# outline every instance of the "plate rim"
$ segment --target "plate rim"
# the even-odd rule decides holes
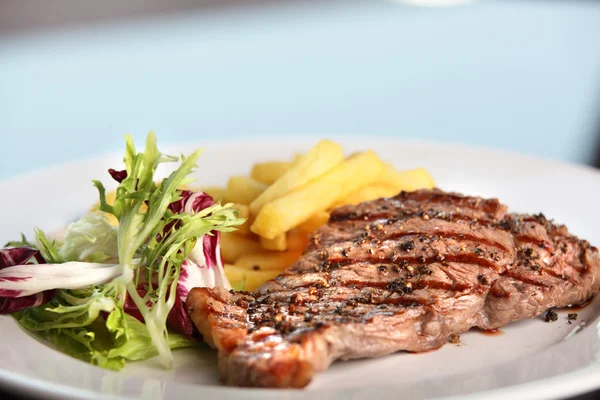
[[[424,147],[428,146],[449,148],[451,150],[467,150],[488,152],[503,157],[516,157],[523,160],[527,159],[563,168],[569,168],[578,170],[582,172],[596,174],[600,177],[600,168],[587,164],[546,157],[535,154],[530,154],[513,149],[496,147],[480,144],[471,144],[464,141],[454,141],[421,139],[409,136],[388,136],[375,133],[369,138],[367,134],[345,133],[326,134],[310,133],[297,133],[288,135],[285,138],[271,135],[256,135],[251,138],[243,137],[225,136],[221,138],[209,137],[191,141],[187,140],[157,141],[159,148],[166,153],[175,149],[180,149],[187,145],[194,149],[202,148],[206,149],[210,143],[222,144],[231,141],[238,145],[249,144],[254,145],[258,142],[267,141],[279,141],[283,140],[297,142],[309,139],[326,139],[334,141],[345,141],[350,140],[370,143],[374,138],[399,145],[404,145]],[[19,179],[27,179],[34,175],[48,172],[48,170],[65,168],[78,163],[98,161],[106,158],[122,156],[124,151],[110,150],[99,152],[85,156],[78,156],[60,161],[34,167],[0,179],[0,185],[9,184]],[[123,145],[125,144],[123,135]]]

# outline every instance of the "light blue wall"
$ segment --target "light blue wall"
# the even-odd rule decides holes
[[[130,132],[140,139],[153,128],[162,143],[188,141],[200,142],[203,137],[232,137],[240,135],[280,136],[306,133],[336,133],[382,135],[464,142],[511,149],[552,158],[582,162],[591,161],[600,117],[600,1],[481,1],[468,6],[445,9],[410,8],[385,1],[336,2],[271,6],[255,9],[186,14],[135,22],[71,29],[60,32],[0,38],[0,179],[20,172],[69,159],[121,149],[123,133]]]

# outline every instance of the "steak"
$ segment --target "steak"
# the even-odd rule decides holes
[[[507,208],[497,200],[465,196],[435,189],[401,193],[395,197],[337,208],[332,212],[329,223],[314,233],[305,252],[293,265],[252,293],[231,291],[220,288],[196,288],[191,291],[186,303],[192,319],[208,344],[219,351],[219,367],[223,380],[230,385],[261,387],[305,387],[315,374],[327,368],[334,360],[381,356],[398,351],[419,352],[439,348],[453,335],[473,328],[494,329],[515,321],[534,317],[550,308],[582,304],[600,290],[600,263],[598,249],[568,233],[566,227],[554,224],[542,215],[507,214]]]

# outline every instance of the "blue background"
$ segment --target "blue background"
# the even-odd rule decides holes
[[[595,156],[600,112],[600,2],[572,1],[514,1],[481,1],[455,8],[418,8],[385,1],[279,3],[185,12],[128,21],[72,26],[54,30],[0,36],[0,179],[55,163],[123,149],[123,133],[130,132],[140,141],[150,129],[155,130],[161,143],[200,141],[204,138],[235,138],[241,136],[285,136],[307,134],[385,135],[485,145],[574,162],[591,162]]]

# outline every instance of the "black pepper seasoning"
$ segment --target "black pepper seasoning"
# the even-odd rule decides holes
[[[532,258],[536,256],[535,252],[533,248],[528,248],[524,250],[524,252],[526,256]]]
[[[406,251],[408,252],[412,251],[415,247],[414,241],[412,239],[401,244],[401,248]]]
[[[490,282],[488,278],[482,274],[479,274],[477,277],[478,281],[482,284],[484,285],[488,285]]]
[[[432,271],[430,268],[424,265],[422,265],[418,267],[418,273],[422,275],[432,275],[433,272]]]
[[[556,312],[554,310],[550,309],[551,310],[548,310],[545,316],[545,322],[554,322],[558,320],[558,316]]]

